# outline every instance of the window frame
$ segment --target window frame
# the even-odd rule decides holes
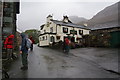
[[[79,30],[79,35],[83,35],[83,30]]]
[[[53,27],[50,27],[50,32],[53,33]]]
[[[63,33],[68,33],[68,28],[64,27],[63,28]],[[65,29],[66,29],[66,30],[65,31]]]

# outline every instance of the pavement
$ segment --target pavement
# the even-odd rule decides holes
[[[76,49],[70,50],[70,54],[71,52],[72,54],[67,55],[62,52],[52,49],[39,47],[36,45],[34,45],[34,49],[33,51],[29,51],[28,58],[28,70],[24,71],[23,71],[19,68],[22,66],[21,63],[21,58],[19,54],[19,58],[15,61],[11,63],[13,64],[9,67],[8,75],[9,73],[10,78],[117,78],[120,76],[116,74],[105,70],[98,65],[92,61],[92,59],[87,56],[82,56],[79,54],[87,54],[87,52],[95,53],[95,49],[97,53],[99,49],[98,50],[93,48],[82,48]],[[80,49],[81,52],[79,52],[79,49]],[[101,48],[100,52],[102,50]],[[73,55],[74,54],[76,55]]]
[[[118,57],[120,57],[119,54],[119,49],[115,48],[79,48],[77,49],[73,49],[69,52],[71,53],[75,56],[82,58],[83,58],[90,61],[94,63],[100,67],[106,70],[120,74],[119,67],[119,63],[118,65],[119,59]]]

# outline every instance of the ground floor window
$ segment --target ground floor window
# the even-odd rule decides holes
[[[55,39],[52,35],[50,38],[50,42],[55,42]]]

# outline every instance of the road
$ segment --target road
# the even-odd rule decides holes
[[[71,54],[69,55],[67,55],[63,53],[52,49],[39,47],[36,45],[34,45],[34,51],[29,51],[28,58],[28,66],[29,66],[28,70],[24,71],[20,70],[21,64],[21,58],[20,58],[14,62],[12,64],[10,68],[9,72],[8,72],[11,78],[117,78],[118,76],[118,75],[104,70],[97,65],[88,60],[87,60],[83,58],[77,57]]]

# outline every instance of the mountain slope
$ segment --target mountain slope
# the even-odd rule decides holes
[[[91,27],[97,24],[107,23],[110,22],[114,22],[118,21],[118,3],[116,3],[112,5],[107,7],[103,10],[98,13],[94,16],[93,17],[92,19],[88,20],[88,25]]]
[[[83,23],[81,22],[86,22],[88,20],[82,17],[74,16],[69,16],[69,18],[73,23],[78,24]]]

